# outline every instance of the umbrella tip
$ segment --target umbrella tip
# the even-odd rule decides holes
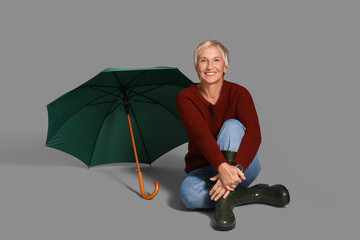
[[[90,169],[90,165],[88,165],[88,171]]]
[[[47,144],[45,144],[43,148],[46,148],[47,146]]]
[[[47,108],[49,106],[47,105],[44,107]]]

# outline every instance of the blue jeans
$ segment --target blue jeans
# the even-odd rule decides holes
[[[180,190],[180,195],[183,202],[188,209],[203,209],[214,208],[215,201],[211,200],[209,193],[216,181],[213,182],[208,179],[218,174],[218,172],[210,165],[206,165],[189,172],[183,181]],[[237,152],[245,132],[245,128],[241,122],[235,119],[228,119],[223,125],[217,137],[217,142],[221,150],[228,150]],[[246,180],[241,182],[238,186],[247,186],[251,184],[259,174],[261,167],[257,154],[244,173],[246,177]]]

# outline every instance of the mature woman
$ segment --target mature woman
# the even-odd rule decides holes
[[[199,44],[194,53],[194,65],[200,80],[199,84],[194,84],[180,92],[177,98],[177,107],[180,118],[188,132],[188,152],[185,157],[187,175],[180,188],[180,195],[186,207],[190,209],[196,209],[215,208],[215,215],[211,225],[215,230],[232,230],[235,226],[235,219],[232,210],[235,205],[254,203],[263,203],[278,206],[283,206],[289,203],[289,194],[286,188],[281,185],[270,186],[265,184],[259,184],[248,188],[258,175],[261,168],[257,154],[261,139],[260,127],[255,107],[251,96],[247,89],[237,84],[223,80],[229,65],[228,50],[220,42],[213,40],[207,40]]]

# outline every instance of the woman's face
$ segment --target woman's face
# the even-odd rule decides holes
[[[213,83],[223,80],[223,77],[227,70],[221,51],[216,47],[214,45],[203,50],[200,54],[197,60],[197,66],[196,70],[201,80],[206,82],[210,84]]]

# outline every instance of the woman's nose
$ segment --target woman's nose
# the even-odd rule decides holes
[[[207,65],[207,69],[210,70],[213,68],[213,65],[210,60]]]

